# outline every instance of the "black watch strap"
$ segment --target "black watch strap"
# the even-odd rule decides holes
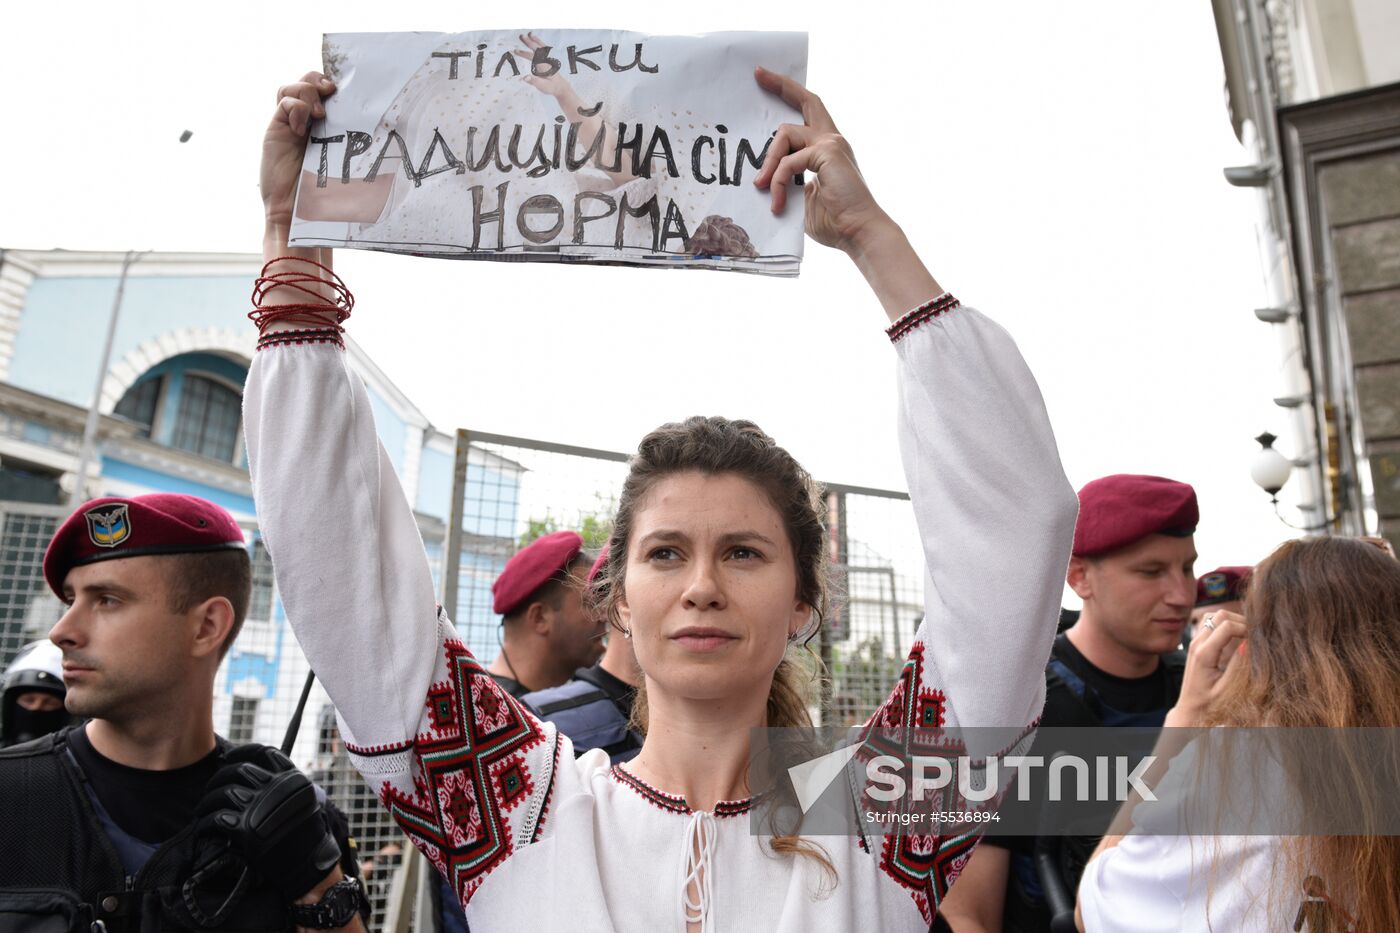
[[[347,925],[356,914],[367,913],[370,905],[359,878],[346,877],[330,887],[317,904],[296,904],[291,907],[292,918],[296,926],[313,929],[334,929]]]

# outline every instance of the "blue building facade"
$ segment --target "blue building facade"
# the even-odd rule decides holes
[[[43,547],[74,498],[173,491],[207,498],[228,509],[243,524],[254,562],[254,593],[249,615],[217,682],[216,724],[233,738],[279,743],[308,670],[276,594],[270,562],[259,539],[243,440],[241,400],[257,334],[246,318],[251,285],[262,259],[252,254],[147,253],[130,267],[106,367],[101,362],[124,256],[116,253],[0,250],[0,667],[27,641],[44,636],[61,610],[38,573]],[[436,583],[441,587],[444,544],[450,516],[456,439],[436,429],[351,340],[346,349],[369,390],[378,432],[417,515]],[[472,449],[467,482],[492,484],[498,505],[491,516],[472,516],[464,522],[458,607],[489,605],[489,587],[518,538],[515,494],[523,468],[488,451]],[[477,609],[456,619],[468,643],[489,661],[495,651],[494,623]],[[95,390],[99,417],[94,448],[81,477],[83,433]],[[314,730],[305,730],[297,748],[304,762],[313,754]]]

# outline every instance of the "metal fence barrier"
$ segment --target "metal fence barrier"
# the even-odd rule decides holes
[[[63,605],[51,592],[42,575],[42,558],[50,540],[69,510],[64,507],[18,502],[0,501],[0,665],[7,666],[21,647],[31,641],[44,638],[62,614]]]

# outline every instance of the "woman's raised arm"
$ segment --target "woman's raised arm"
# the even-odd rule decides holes
[[[881,729],[991,727],[985,733],[959,735],[974,759],[1002,752],[1027,738],[1044,705],[1044,668],[1052,644],[1077,511],[1077,499],[1062,470],[1048,416],[1037,385],[1010,336],[997,324],[961,304],[936,283],[898,226],[874,201],[857,167],[852,151],[818,98],[794,81],[760,70],[758,83],[802,111],[805,124],[781,126],[755,183],[771,188],[774,211],[783,210],[793,176],[814,171],[804,185],[807,232],[816,240],[850,254],[885,309],[898,361],[900,446],[925,558],[925,613],[898,684],[870,722]],[[953,824],[924,824],[932,828],[897,832],[879,848],[880,869],[909,891],[928,920],[974,847],[977,835]]]
[[[287,249],[286,241],[308,124],[333,86],[314,73],[283,89],[263,146],[262,189],[267,212],[266,265],[254,294],[261,334],[243,398],[249,463],[261,533],[273,560],[278,590],[299,643],[338,711],[351,758],[400,825],[451,883],[464,903],[491,871],[533,838],[551,791],[557,736],[502,690],[463,645],[437,601],[417,522],[375,428],[368,391],[347,360],[340,325],[350,307],[348,292],[329,269],[329,251]],[[516,784],[499,778],[505,769],[515,769]]]
[[[1043,668],[1052,645],[1078,502],[1063,472],[1045,406],[1034,379],[1010,336],[998,325],[960,303],[936,283],[894,220],[876,203],[858,169],[852,150],[818,97],[796,82],[761,69],[755,76],[760,85],[803,113],[805,124],[781,126],[755,183],[771,189],[774,212],[784,210],[789,184],[796,174],[815,172],[804,184],[807,233],[819,242],[845,251],[855,262],[893,322],[887,331],[898,354],[901,451],[926,558],[925,614],[907,672],[917,671],[915,698],[898,688],[883,712],[908,699],[904,712],[891,725],[1023,727],[1038,719],[1043,702]]]

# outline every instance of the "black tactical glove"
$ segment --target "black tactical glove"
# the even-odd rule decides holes
[[[330,873],[339,860],[339,852],[313,785],[281,752],[265,746],[247,745],[233,749],[225,756],[224,764],[210,780],[197,809],[201,833],[223,835],[247,864],[291,901],[308,893]]]

